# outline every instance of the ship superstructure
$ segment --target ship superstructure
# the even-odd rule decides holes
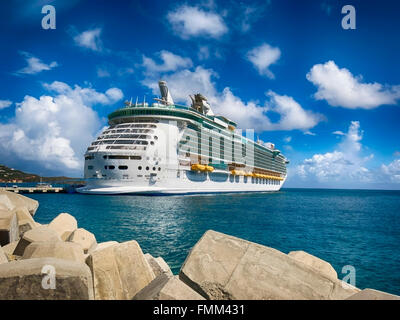
[[[206,97],[200,94],[190,96],[192,103],[190,107],[175,104],[165,82],[159,81],[161,98],[156,98],[154,104],[125,102],[126,106],[111,113],[108,117],[109,125],[86,150],[84,174],[87,185],[77,190],[82,193],[105,194],[183,194],[202,193],[279,191],[286,178],[286,166],[288,161],[272,143],[266,144],[254,140],[253,130],[246,130],[246,134],[237,130],[235,122],[221,115],[215,115]]]

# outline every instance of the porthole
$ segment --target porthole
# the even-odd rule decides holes
[[[120,170],[127,170],[128,168],[128,166],[124,165],[122,165],[117,168]]]
[[[156,171],[156,167],[153,167],[153,171]]]
[[[107,167],[109,168],[108,169],[112,170],[115,169],[115,166],[111,165]]]
[[[147,165],[146,170],[149,170],[149,167]]]
[[[151,141],[150,144],[153,145],[154,145],[154,141]]]
[[[154,136],[154,140],[158,140],[158,137],[156,136]]]
[[[138,170],[142,170],[142,166],[140,166],[139,165]]]
[[[160,168],[159,166],[158,171],[161,171],[161,167]]]

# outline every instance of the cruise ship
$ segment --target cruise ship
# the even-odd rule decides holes
[[[254,140],[254,131],[246,129],[246,134],[238,130],[235,122],[221,115],[215,115],[207,99],[201,93],[190,96],[192,102],[191,106],[183,106],[175,103],[165,81],[158,81],[161,97],[155,99],[153,104],[125,102],[125,106],[108,115],[108,126],[87,149],[85,156],[84,170],[85,186],[76,190],[81,193],[94,194],[146,194],[151,195],[250,192],[271,192],[280,190],[287,176],[286,166],[289,162],[281,152],[272,144]]]

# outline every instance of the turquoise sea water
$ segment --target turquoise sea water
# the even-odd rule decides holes
[[[267,194],[240,194],[197,196],[173,196],[155,197],[133,196],[106,196],[71,194],[33,194],[28,196],[38,200],[40,204],[34,220],[43,223],[49,223],[59,212],[67,212],[75,216],[80,226],[94,233],[99,242],[114,240],[122,242],[133,239],[138,241],[144,252],[148,252],[155,256],[162,256],[171,267],[174,273],[178,273],[181,265],[191,248],[207,229],[211,229],[269,246],[287,253],[293,250],[304,250],[331,263],[341,279],[345,276],[341,269],[348,264],[356,268],[356,286],[360,288],[373,288],[400,295],[400,191],[334,190],[310,189],[284,189],[280,192]]]

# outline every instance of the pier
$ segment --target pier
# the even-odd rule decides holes
[[[13,192],[16,193],[57,193],[66,192],[65,188],[63,187],[36,187],[29,187],[15,186],[13,187],[0,187],[0,190]]]

